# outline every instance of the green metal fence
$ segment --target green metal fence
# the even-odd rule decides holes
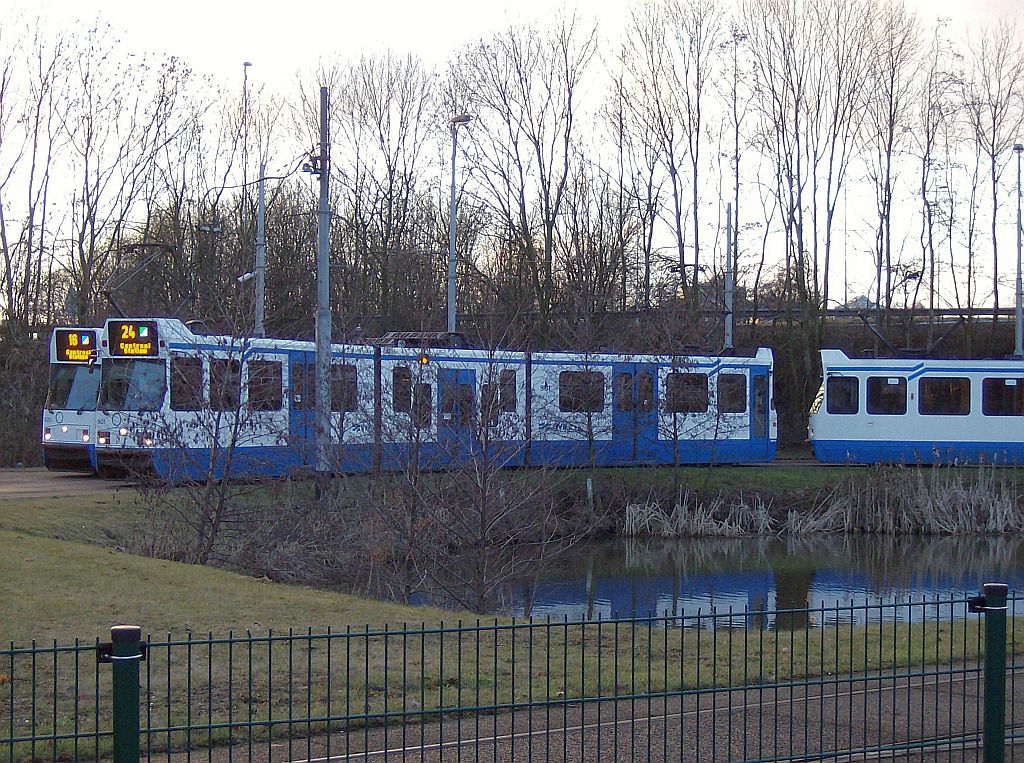
[[[0,761],[97,759],[232,760],[509,760],[780,761],[874,759],[904,754],[931,759],[996,761],[1023,736],[1015,681],[1024,640],[1004,586],[987,589],[984,597],[772,611],[731,609],[634,619],[579,621],[494,621],[394,628],[228,634],[222,637],[146,637],[132,627],[115,630],[111,642],[15,646],[0,651]]]

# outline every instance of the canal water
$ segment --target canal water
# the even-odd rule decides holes
[[[1007,582],[1012,590],[1024,590],[1024,539],[1009,536],[927,537],[833,536],[672,540],[654,539],[623,539],[582,544],[513,586],[505,607],[517,616],[581,619],[647,616],[685,617],[711,613],[748,612],[739,622],[770,627],[771,617],[751,618],[748,614],[806,607],[820,610],[812,620],[821,625],[871,619],[871,605],[906,603],[911,606],[886,611],[886,618],[917,620],[930,616],[922,601],[959,599],[979,593],[983,582]],[[943,607],[965,615],[965,606]]]

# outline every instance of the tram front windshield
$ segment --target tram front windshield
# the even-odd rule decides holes
[[[96,409],[97,396],[100,380],[99,368],[93,365],[51,364],[49,384],[46,406],[48,410],[75,410],[79,412],[92,411]]]
[[[101,410],[150,411],[159,410],[163,404],[166,389],[165,362],[160,360],[104,359],[100,404]]]

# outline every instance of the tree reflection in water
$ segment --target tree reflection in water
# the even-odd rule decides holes
[[[997,579],[1024,585],[1024,538],[1005,536],[904,537],[852,535],[694,539],[690,540],[630,539],[586,544],[533,577],[513,597],[513,614],[588,619],[637,616],[690,617],[715,611],[747,612],[740,622],[749,628],[803,629],[853,617],[848,605],[975,593],[984,580]],[[717,621],[724,628],[727,617]],[[735,617],[727,625],[738,625]]]

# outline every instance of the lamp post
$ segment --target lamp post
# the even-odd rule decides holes
[[[265,337],[265,276],[266,242],[265,226],[266,214],[265,191],[265,163],[261,162],[259,170],[256,243],[255,252],[255,280],[254,332],[257,337]]]
[[[1024,307],[1022,307],[1022,250],[1021,171],[1021,155],[1024,150],[1024,144],[1014,144],[1014,150],[1017,155],[1017,223],[1016,228],[1017,240],[1016,285],[1015,324],[1015,347],[1014,354],[1019,358],[1024,357]]]
[[[252,66],[252,62],[248,61],[243,61],[242,123],[241,125],[242,135],[242,157],[243,186],[247,185],[248,180],[247,176],[248,164],[248,130],[249,108],[248,85],[248,69]]]
[[[460,114],[450,120],[452,135],[451,188],[450,203],[449,242],[449,252],[447,276],[447,331],[449,335],[454,334],[456,330],[456,184],[455,169],[457,146],[458,127],[471,121],[474,117],[469,114]]]

